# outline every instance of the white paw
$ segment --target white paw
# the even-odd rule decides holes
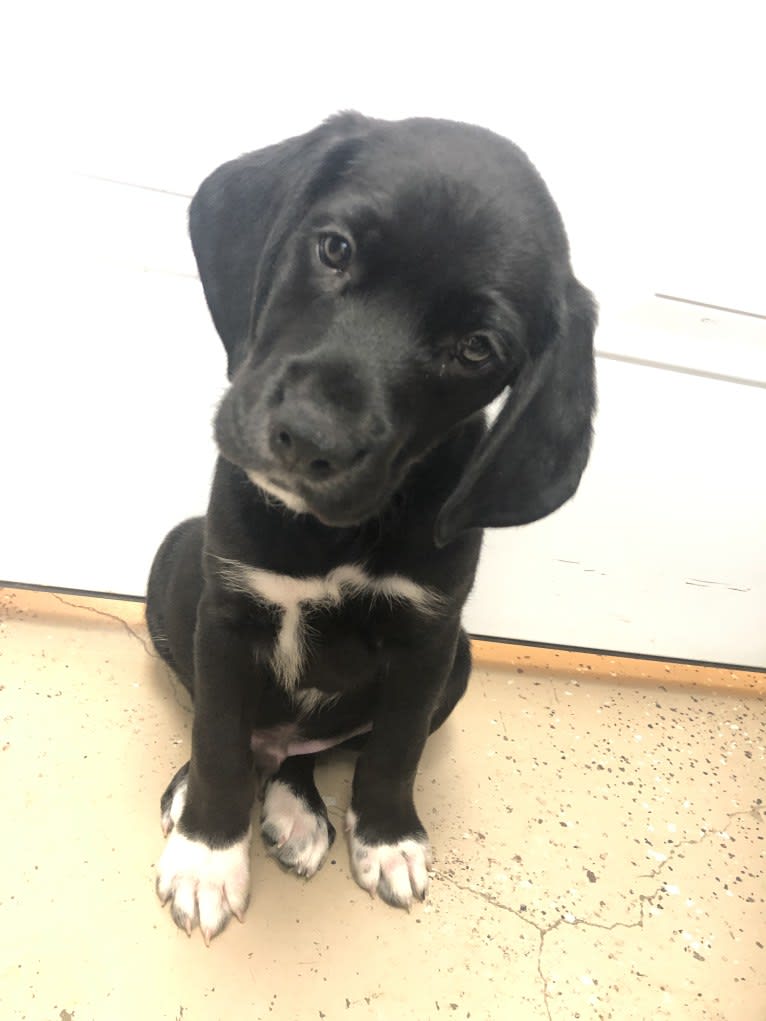
[[[275,779],[269,783],[264,800],[261,825],[262,836],[269,849],[269,853],[276,857],[283,865],[294,870],[298,875],[311,877],[321,865],[334,839],[334,829],[322,815],[315,813],[303,799],[299,797],[284,783]]]
[[[239,840],[223,848],[215,848],[202,841],[187,837],[175,826],[182,812],[186,793],[186,784],[182,783],[174,793],[170,810],[162,815],[163,829],[173,827],[157,867],[156,890],[163,905],[169,901],[171,914],[176,924],[189,934],[198,923],[206,944],[221,932],[233,914],[242,922],[249,898],[250,881],[249,868],[251,829]]]
[[[428,875],[432,862],[430,847],[427,841],[409,837],[394,844],[369,845],[356,835],[357,816],[350,808],[347,814],[352,872],[358,884],[372,895],[376,892],[384,901],[393,906],[410,909],[413,899],[424,900],[428,886]]]

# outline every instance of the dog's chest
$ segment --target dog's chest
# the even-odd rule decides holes
[[[229,588],[246,593],[260,603],[277,611],[277,631],[271,654],[271,665],[280,684],[291,693],[306,686],[305,673],[316,649],[327,649],[328,638],[335,639],[334,647],[342,647],[341,639],[351,640],[352,635],[343,633],[353,618],[355,628],[363,631],[366,622],[373,631],[375,620],[385,616],[388,620],[399,611],[406,610],[427,617],[438,613],[442,601],[438,592],[400,574],[372,575],[359,565],[350,564],[339,566],[322,576],[298,577],[280,574],[234,561],[224,561],[221,566],[221,574]],[[336,673],[352,663],[345,663],[334,664]]]

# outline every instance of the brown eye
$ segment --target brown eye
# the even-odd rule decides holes
[[[475,333],[462,338],[457,347],[457,356],[464,365],[477,366],[487,361],[493,355],[493,348],[491,340],[487,334],[481,333]]]
[[[340,234],[330,233],[321,236],[318,245],[318,254],[321,261],[324,265],[339,272],[345,271],[351,260],[353,250],[350,242]]]

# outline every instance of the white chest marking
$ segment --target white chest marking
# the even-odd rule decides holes
[[[295,690],[305,660],[307,627],[304,618],[304,611],[311,607],[323,606],[328,607],[337,606],[350,597],[364,595],[373,599],[382,598],[390,602],[405,601],[425,615],[437,614],[443,601],[438,591],[421,585],[402,575],[370,576],[359,565],[341,565],[324,576],[298,578],[252,567],[237,561],[219,558],[220,572],[228,587],[247,593],[282,610],[282,619],[272,658],[272,665],[279,680],[287,690]]]

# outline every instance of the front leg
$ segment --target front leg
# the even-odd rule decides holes
[[[225,927],[233,914],[242,920],[249,898],[250,819],[255,781],[250,735],[260,672],[256,666],[251,632],[236,605],[208,585],[200,601],[195,638],[194,722],[192,736],[192,754],[188,769],[177,774],[164,799],[163,828],[171,833],[158,865],[157,892],[163,904],[169,901],[174,922],[188,933],[199,923],[206,944]]]
[[[432,716],[454,660],[457,632],[439,630],[425,646],[397,650],[381,683],[381,693],[370,737],[357,763],[354,777],[351,806],[347,816],[352,871],[358,884],[393,906],[410,908],[413,898],[423,900],[427,892],[431,853],[427,834],[416,812],[413,795],[416,772],[431,726]]]

